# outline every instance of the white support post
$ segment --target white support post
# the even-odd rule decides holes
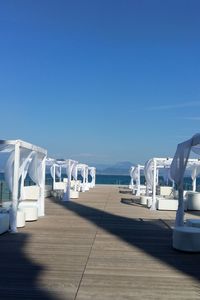
[[[88,188],[88,167],[86,167],[86,180],[85,178],[86,185],[87,190]]]
[[[139,192],[139,197],[141,193],[141,187],[140,186],[141,184],[140,179],[141,167],[139,164],[138,169],[138,186],[139,184],[138,188]]]
[[[178,208],[176,214],[175,226],[184,226],[184,207],[183,190],[183,182],[182,182],[178,190]]]
[[[62,180],[61,176],[62,178],[62,167],[61,166],[59,167],[60,171],[59,170],[60,175],[59,182],[63,181]]]
[[[74,186],[74,189],[75,191],[78,191],[78,188],[77,188],[77,173],[79,173],[77,172],[77,162],[74,167],[75,167],[75,178],[74,178],[74,181],[75,181],[75,186]],[[76,178],[76,179],[75,179]]]
[[[194,193],[196,190],[196,176],[193,180],[192,184],[193,190]]]
[[[17,215],[19,191],[19,175],[20,157],[20,143],[18,140],[15,145],[14,154],[14,161],[13,172],[13,176],[12,199],[12,205],[10,213],[10,224],[11,232],[15,233],[16,231],[17,233],[17,225],[16,223]]]
[[[55,188],[55,164],[53,164],[53,191]]]
[[[159,169],[156,169],[156,185],[158,185],[159,181]]]
[[[157,170],[156,165],[157,167],[156,159],[153,159],[153,184],[152,199],[152,203],[151,210],[156,210],[156,190],[157,174]]]
[[[85,185],[86,179],[86,170],[84,165],[83,174],[83,183],[82,192],[85,192],[85,188],[86,184]]]
[[[63,201],[69,201],[70,199],[71,182],[71,173],[72,169],[71,164],[72,163],[71,160],[68,160],[67,163],[67,178],[68,176],[67,185],[67,189],[65,194],[64,192]]]
[[[38,216],[41,217],[45,215],[45,168],[46,164],[45,163],[46,159],[46,155],[41,162],[42,166],[42,177],[40,190],[39,201],[38,212]]]

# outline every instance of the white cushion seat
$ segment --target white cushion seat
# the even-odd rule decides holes
[[[25,215],[25,221],[33,221],[38,219],[38,212],[37,201],[31,200],[24,200],[19,203],[19,209],[22,209],[24,211]]]
[[[140,204],[143,205],[147,205],[148,198],[149,199],[153,198],[150,196],[141,196],[140,199]]]
[[[25,213],[23,209],[18,210],[20,209],[18,209],[17,214],[17,228],[20,228],[25,226]]]
[[[200,228],[187,226],[178,226],[173,229],[173,248],[174,248],[178,250],[190,252],[200,252]]]
[[[70,190],[70,197],[71,199],[75,199],[79,198],[79,192],[78,191]]]
[[[147,206],[149,209],[152,205],[152,197],[148,197],[147,200]]]
[[[157,209],[160,210],[168,210],[172,211],[177,210],[178,206],[178,200],[176,199],[170,199],[162,197],[158,197],[157,200]]]
[[[26,205],[28,206],[24,206],[23,208],[25,215],[25,221],[33,221],[38,220],[38,210],[36,206]]]
[[[8,231],[9,229],[9,214],[7,213],[0,213],[0,234],[1,234]]]

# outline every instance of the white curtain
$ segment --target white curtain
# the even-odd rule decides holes
[[[77,162],[72,160],[67,160],[66,163],[66,168],[68,180],[67,183],[67,188],[66,193],[64,193],[63,197],[63,201],[69,201],[70,199],[71,182],[72,171],[74,166],[78,163]]]
[[[82,192],[85,192],[85,188],[86,176],[86,165],[83,165],[79,164],[78,167],[78,171],[79,171],[82,178],[82,184],[81,182]]]
[[[62,168],[60,165],[54,164],[50,167],[50,173],[54,181],[55,181],[55,175],[59,178],[59,182],[61,180]]]
[[[78,175],[77,168],[77,163],[73,165],[72,172],[72,177],[75,179],[73,180],[77,180]]]
[[[193,152],[200,154],[200,149],[198,145],[200,144],[200,134],[196,134],[190,139],[182,143],[178,144],[177,149],[170,167],[170,175],[173,180],[174,180],[178,187],[179,193],[179,201],[175,224],[177,226],[183,226],[184,224],[184,210],[183,189],[183,180],[186,167],[190,153],[191,148]]]
[[[133,172],[135,167],[131,167],[129,173],[131,178],[130,183],[131,188],[133,189],[134,182],[133,177]]]
[[[96,176],[96,171],[94,167],[90,167],[92,168],[89,168],[89,173],[92,178],[91,185],[91,187],[94,187],[95,185],[95,176],[96,178],[95,174]]]
[[[10,192],[12,193],[13,187],[13,174],[14,162],[15,154],[15,150],[13,149],[10,153],[6,163],[5,165],[4,174],[5,181],[8,187]]]
[[[32,156],[33,156],[35,152],[33,151],[29,152],[28,154],[25,158],[24,156],[24,160],[20,166],[19,175],[20,176],[21,176],[20,193],[20,200],[24,200],[25,199],[24,192],[24,182],[27,175],[29,166],[31,162]],[[20,157],[22,157],[22,152],[21,150]]]
[[[148,160],[145,164],[144,169],[144,173],[146,181],[147,195],[149,195],[149,189],[150,191],[153,187],[154,178],[153,175],[153,159]]]
[[[74,180],[75,180],[74,189],[76,192],[77,190],[77,179],[78,175],[77,168],[77,162],[73,162],[75,163],[73,164],[71,174]]]
[[[6,183],[8,186],[9,190],[13,193],[13,186],[14,168],[15,150],[12,150],[5,165],[5,175],[4,173]],[[19,184],[19,180],[22,175],[22,180],[21,184],[25,183],[24,182],[24,171],[28,162],[30,158],[30,150],[25,149],[20,147],[19,171],[18,174],[17,184]],[[16,217],[18,205],[20,193],[19,193],[19,195],[16,195],[16,200],[14,196],[12,198],[12,206],[10,212],[10,225],[12,233],[17,231],[16,224]],[[21,193],[21,190],[23,195],[22,187],[22,185],[20,191]]]
[[[58,180],[61,180],[61,176],[62,170],[61,172],[62,167],[58,165],[55,165],[55,172],[56,176],[60,179]]]
[[[38,214],[39,216],[43,216],[44,214],[44,197],[45,179],[45,160],[46,158],[44,154],[36,152],[35,154],[34,154],[29,166],[28,173],[30,177],[40,188],[40,192],[38,202]]]

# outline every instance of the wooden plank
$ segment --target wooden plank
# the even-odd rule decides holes
[[[0,236],[0,299],[16,300],[30,300],[35,299],[52,300],[121,299],[187,299],[199,299],[200,295],[199,283],[200,277],[200,254],[180,253],[171,248],[172,229],[176,212],[154,212],[137,204],[135,197],[124,188],[121,193],[117,186],[98,186],[94,189],[80,194],[80,198],[69,202],[63,202],[50,198],[46,200],[46,216],[35,222],[27,222],[26,227],[20,229],[18,234],[5,234]],[[186,217],[200,218],[199,212],[188,212]],[[121,198],[130,200],[123,202]]]

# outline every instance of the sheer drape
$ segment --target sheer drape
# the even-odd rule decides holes
[[[178,209],[176,215],[176,220],[175,225],[178,226],[183,226],[184,224],[184,210],[183,189],[183,180],[186,167],[190,153],[191,148],[193,152],[200,154],[200,149],[198,145],[200,144],[200,134],[196,134],[190,139],[182,143],[178,144],[173,160],[171,164],[170,173],[171,178],[174,180],[178,187],[179,191],[179,200]]]

